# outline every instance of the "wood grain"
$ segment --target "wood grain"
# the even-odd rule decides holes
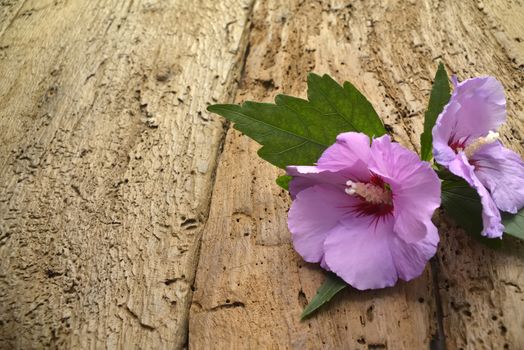
[[[243,35],[250,2],[239,0],[200,2],[194,7],[178,1],[35,1],[0,1],[0,121],[1,125],[0,168],[0,349],[34,349],[44,348],[85,349],[182,348],[187,340],[187,320],[201,227],[207,215],[216,159],[224,134],[223,121],[205,113],[206,105],[214,101],[228,100],[240,69],[245,47]]]

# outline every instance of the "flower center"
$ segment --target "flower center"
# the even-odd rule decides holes
[[[345,192],[349,195],[362,199],[356,203],[351,205],[351,210],[358,216],[368,216],[373,218],[373,222],[377,225],[380,220],[386,220],[386,218],[393,214],[393,194],[388,184],[379,176],[373,173],[372,174],[370,181],[365,183],[361,182],[355,182],[350,180],[346,182],[346,187]]]
[[[381,204],[392,205],[392,197],[391,192],[383,181],[381,185],[370,182],[371,183],[354,182],[350,180],[346,181],[347,188],[346,186],[345,192],[349,195],[357,195],[363,198],[368,203],[377,205]]]
[[[499,133],[491,131],[489,131],[488,135],[484,137],[480,137],[478,138],[473,142],[464,148],[459,147],[458,146],[457,151],[461,151],[463,150],[465,154],[468,159],[472,157],[478,149],[487,144],[491,144],[499,139]]]

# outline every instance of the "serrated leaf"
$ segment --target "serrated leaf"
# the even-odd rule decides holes
[[[445,105],[449,102],[450,96],[450,91],[449,80],[444,66],[441,62],[436,73],[427,110],[425,114],[424,131],[421,136],[421,160],[432,160],[432,130],[438,116],[442,111]]]
[[[279,176],[276,180],[277,185],[286,190],[289,191],[289,184],[292,179],[292,176],[286,175],[281,175],[283,176]]]
[[[506,233],[520,239],[524,240],[524,208],[517,212],[517,214],[503,213],[502,217],[502,221],[505,227],[505,233]]]
[[[303,320],[311,315],[324,304],[330,301],[332,297],[345,288],[348,285],[340,278],[332,273],[326,273],[326,279],[319,289],[318,288],[317,293],[310,302],[304,309],[301,318]]]
[[[458,225],[462,227],[465,231],[484,244],[492,248],[499,248],[502,244],[501,239],[487,238],[480,235],[483,228],[482,216],[482,208],[479,195],[467,182],[447,172],[445,179],[442,183],[442,204],[447,214],[451,216]]]
[[[336,114],[351,126],[351,130],[365,133],[371,137],[377,137],[387,133],[382,122],[371,104],[361,92],[348,82],[344,82],[342,87],[328,75],[319,76],[315,74],[308,74],[308,101],[318,109],[328,113]],[[337,134],[341,132],[350,130],[339,130]]]
[[[363,95],[349,83],[345,83],[343,88],[327,75],[321,77],[312,73],[308,77],[308,97],[309,101],[285,95],[278,95],[275,100],[275,104],[251,102],[246,102],[240,106],[227,104],[210,105],[208,111],[218,114],[235,123],[234,127],[264,146],[258,152],[260,157],[283,169],[288,165],[311,165],[315,163],[326,148],[334,143],[337,135],[346,131],[356,131],[363,132],[371,136],[379,136],[386,133],[382,123],[371,105]]]

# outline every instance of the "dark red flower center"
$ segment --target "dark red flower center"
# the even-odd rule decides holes
[[[351,206],[352,211],[358,215],[356,216],[372,216],[376,220],[384,219],[393,213],[393,194],[389,185],[381,177],[376,174],[372,173],[371,179],[367,182],[358,182],[348,181],[346,191],[347,194],[355,196],[360,199],[358,203]]]
[[[457,153],[460,151],[464,150],[466,146],[466,144],[469,138],[469,136],[464,138],[459,139],[455,139],[455,135],[452,135],[449,140],[448,142],[448,146],[453,149],[454,152]]]

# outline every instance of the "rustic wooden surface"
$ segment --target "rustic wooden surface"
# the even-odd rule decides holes
[[[0,348],[123,348],[181,348],[187,341],[188,316],[202,225],[207,216],[214,171],[224,132],[223,120],[205,113],[207,103],[229,99],[245,49],[244,28],[250,10],[249,3],[239,0],[200,3],[193,7],[182,1],[29,1],[1,1],[0,64],[0,119],[1,123],[0,168]]]
[[[440,59],[460,78],[483,74],[496,74],[507,90],[509,120],[503,131],[504,142],[522,155],[524,128],[524,3],[516,0],[464,1],[235,0],[219,1],[92,1],[13,0],[0,3],[0,348],[97,348],[207,348],[454,349],[524,349],[524,245],[511,239],[502,253],[486,249],[437,212],[442,241],[437,258],[420,279],[376,292],[344,291],[318,316],[299,323],[299,313],[323,280],[319,268],[302,262],[291,246],[285,220],[290,198],[273,183],[280,171],[256,158],[257,144],[230,128],[222,119],[205,111],[206,104],[251,99],[270,101],[278,93],[305,96],[306,72],[329,73],[340,81],[350,80],[366,94],[400,143],[417,150],[431,80]]]

